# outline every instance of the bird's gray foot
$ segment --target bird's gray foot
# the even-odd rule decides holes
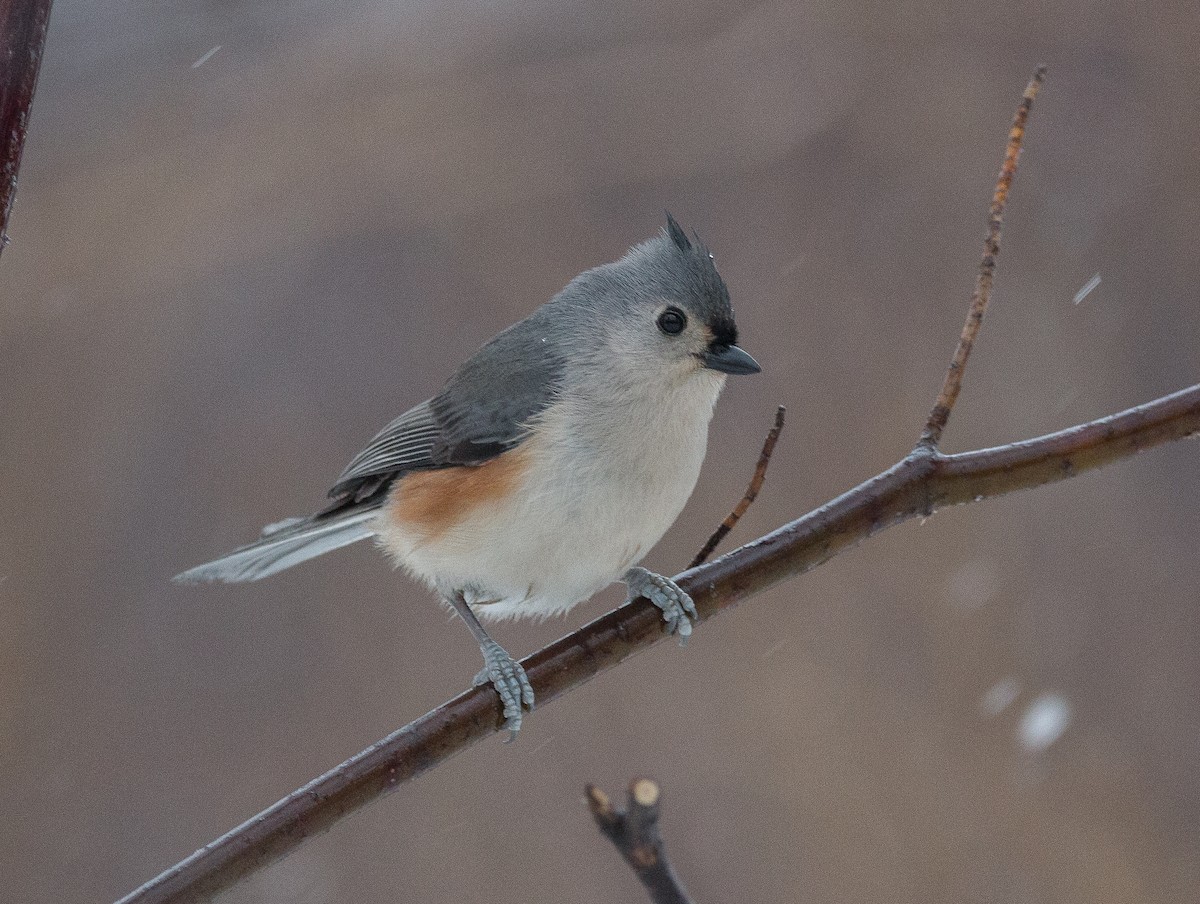
[[[669,632],[679,637],[680,645],[684,645],[692,632],[692,622],[699,617],[691,597],[669,578],[654,573],[640,567],[634,567],[627,572],[623,579],[629,589],[629,599],[644,596],[661,610]]]
[[[484,658],[485,666],[474,678],[473,685],[480,686],[490,683],[494,686],[502,701],[507,728],[510,733],[509,741],[515,740],[523,718],[522,703],[532,712],[534,705],[534,692],[523,667],[506,650],[493,640],[488,638],[479,645]]]

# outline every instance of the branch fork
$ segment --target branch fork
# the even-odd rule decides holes
[[[629,785],[627,807],[623,810],[616,809],[607,794],[594,785],[586,785],[585,792],[589,809],[601,833],[610,840],[648,891],[653,904],[692,904],[667,858],[664,844],[658,827],[661,791],[659,785],[650,778],[636,778]]]

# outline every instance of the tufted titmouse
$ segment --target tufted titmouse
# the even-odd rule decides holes
[[[565,611],[619,578],[627,584],[630,599],[643,595],[660,608],[671,632],[686,638],[696,611],[691,599],[672,580],[635,566],[672,524],[693,490],[705,454],[708,423],[727,374],[757,374],[760,366],[736,344],[737,332],[727,290],[708,251],[669,215],[663,233],[634,247],[621,260],[582,273],[533,314],[494,337],[460,367],[438,394],[389,423],[347,466],[329,493],[332,503],[316,514],[268,526],[257,542],[176,576],[178,582],[257,580],[370,536],[404,569],[434,590],[468,623],[486,662],[475,683],[492,683],[502,699],[507,726],[514,735],[521,725],[523,703],[532,710],[534,694],[523,669],[482,627],[479,618],[541,617]]]

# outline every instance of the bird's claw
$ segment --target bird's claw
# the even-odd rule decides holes
[[[691,597],[671,579],[636,566],[628,571],[624,579],[628,587],[630,600],[643,595],[660,609],[669,633],[678,636],[681,647],[685,645],[692,632],[694,621],[698,619],[698,612]]]
[[[485,663],[484,667],[473,679],[474,687],[492,683],[502,701],[506,729],[510,732],[508,742],[515,740],[523,718],[522,704],[532,712],[534,705],[534,692],[523,667],[499,644],[490,639],[480,646]]]

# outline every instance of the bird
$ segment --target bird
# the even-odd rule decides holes
[[[625,582],[630,600],[643,596],[660,609],[668,631],[685,641],[698,614],[690,597],[675,582],[638,564],[675,521],[695,487],[705,455],[710,421],[727,376],[759,373],[760,365],[740,346],[729,292],[708,248],[667,213],[665,227],[617,260],[585,271],[529,316],[496,335],[458,368],[437,394],[392,420],[351,460],[329,491],[326,506],[310,516],[268,524],[257,541],[175,576],[177,583],[256,581],[350,544],[372,537],[393,562],[440,597],[468,626],[485,661],[473,684],[492,684],[499,696],[510,741],[517,736],[525,709],[532,711],[536,697],[523,668],[483,627],[482,621],[561,614],[615,581]]]

